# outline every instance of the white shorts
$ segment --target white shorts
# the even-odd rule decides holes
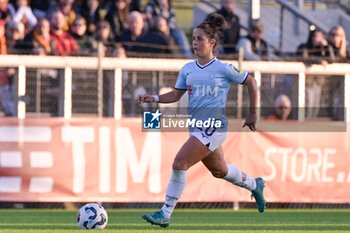
[[[213,151],[219,147],[224,141],[226,137],[227,133],[227,132],[216,131],[214,132],[208,132],[204,130],[202,131],[196,129],[195,131],[191,132],[190,131],[190,136],[193,136],[197,138],[202,144],[207,146],[209,149],[209,150]]]

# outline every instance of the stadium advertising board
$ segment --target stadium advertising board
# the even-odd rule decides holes
[[[106,118],[81,118],[66,120],[61,118],[33,119],[22,120],[3,118],[0,122],[0,201],[11,201],[60,202],[67,201],[88,202],[92,201],[111,202],[162,202],[170,178],[172,161],[180,147],[188,137],[188,132],[156,132],[143,130],[141,119],[127,119],[117,120]],[[292,130],[291,132],[269,132],[263,130],[272,123],[260,121],[257,127],[263,131],[251,133],[247,129],[233,130],[229,132],[223,146],[227,162],[234,164],[253,176],[263,176],[266,181],[266,199],[271,202],[316,202],[339,203],[349,202],[350,182],[350,133],[337,129],[337,125],[332,123],[328,124],[328,132],[304,132]],[[214,178],[200,162],[188,172],[188,182],[181,201],[250,201],[250,192],[236,187],[225,181]],[[325,127],[327,123],[307,122],[301,123],[293,122],[291,123],[278,123],[291,128]],[[229,125],[241,125],[242,121],[234,120]]]

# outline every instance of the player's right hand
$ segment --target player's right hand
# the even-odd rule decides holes
[[[152,95],[146,94],[142,94],[144,95],[138,95],[137,99],[139,103],[149,103],[154,102],[154,97]]]

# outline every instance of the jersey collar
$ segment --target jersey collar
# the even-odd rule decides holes
[[[203,69],[207,67],[217,60],[217,59],[215,56],[213,59],[206,64],[204,65],[203,66],[198,63],[198,60],[195,60],[196,65],[201,69]]]

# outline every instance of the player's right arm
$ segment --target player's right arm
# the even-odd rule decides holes
[[[173,90],[164,94],[158,96],[159,98],[158,104],[159,103],[170,103],[177,102],[183,95],[186,91],[186,90],[173,89]],[[155,102],[155,97],[151,95],[147,94],[143,94],[138,96],[137,100],[142,103],[148,103]]]
[[[185,70],[186,64],[180,71],[178,75],[177,80],[175,86],[172,91],[166,93],[158,96],[157,96],[155,97],[160,99],[156,100],[154,96],[148,94],[140,95],[137,98],[140,103],[149,103],[153,102],[164,103],[170,103],[177,102],[184,94],[187,90],[186,79],[186,72]]]
[[[138,96],[138,101],[141,103],[149,103],[153,102],[164,103],[171,103],[176,102],[183,96],[187,89],[186,82],[185,68],[186,64],[180,71],[178,75],[176,84],[172,91],[166,93],[155,97],[159,98],[157,102],[154,96],[147,94],[142,95]]]

